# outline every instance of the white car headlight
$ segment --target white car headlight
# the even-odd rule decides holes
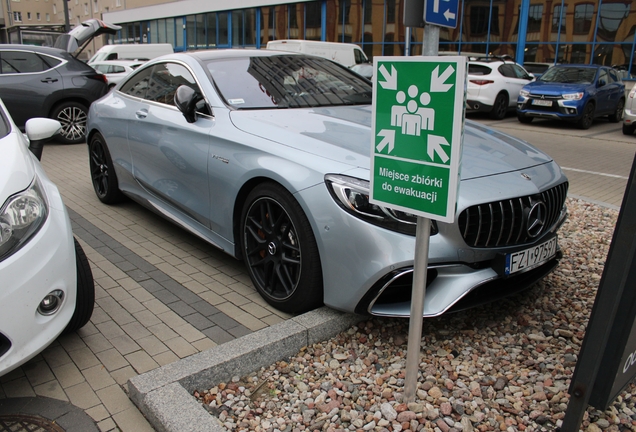
[[[48,205],[42,187],[36,177],[36,179],[29,188],[10,197],[7,200],[0,209],[0,262],[16,252],[22,247],[37,233],[44,223],[48,215]]]
[[[568,100],[579,100],[583,98],[584,94],[583,92],[576,92],[578,93],[564,94],[562,95],[563,99]]]
[[[328,174],[325,177],[325,182],[332,197],[341,208],[358,218],[378,226],[405,234],[416,235],[417,218],[415,215],[370,203],[369,198],[370,191],[368,181],[342,175]],[[436,222],[432,220],[431,229],[431,235],[437,234],[438,230]]]
[[[523,97],[528,97],[530,93],[529,91],[525,90],[521,89],[523,90],[520,90],[519,95]]]

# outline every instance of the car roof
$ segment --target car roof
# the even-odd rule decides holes
[[[62,54],[68,54],[64,50],[52,47],[34,45],[20,44],[0,44],[0,49],[4,51],[13,50],[25,50],[43,53],[59,56]]]
[[[133,60],[120,59],[116,60],[105,60],[93,62],[92,61],[91,65],[114,65],[127,66],[140,65],[145,63],[147,61],[141,60]]]
[[[307,55],[303,54],[284,51],[255,49],[247,48],[249,49],[226,49],[210,50],[190,51],[177,54],[180,55],[187,55],[198,58],[198,59],[203,61],[215,59],[230,58],[255,57],[268,57],[280,55]]]

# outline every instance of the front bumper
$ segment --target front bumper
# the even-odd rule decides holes
[[[414,269],[415,237],[409,236],[373,226],[342,211],[332,199],[323,184],[298,192],[296,197],[310,219],[320,253],[324,288],[324,301],[327,306],[343,311],[382,316],[409,317],[411,289],[409,274]],[[439,233],[430,237],[427,285],[423,316],[428,317],[441,315],[451,310],[460,302],[465,305],[471,301],[470,292],[497,286],[496,292],[499,296],[512,294],[523,277],[525,288],[535,283],[557,266],[559,256],[522,276],[503,278],[493,268],[495,259],[499,253],[515,252],[530,246],[499,248],[470,248],[463,240],[457,224],[438,223]],[[493,183],[504,183],[519,191],[519,196],[537,194],[537,185],[527,181],[518,175],[503,174],[494,179],[480,179],[462,184],[464,191],[460,196],[469,197],[458,202],[458,212],[477,203],[483,203],[486,193]],[[552,187],[565,179],[554,163],[523,170],[531,177],[543,181],[542,190]],[[549,235],[553,235],[567,217],[566,211],[562,211]]]
[[[0,263],[0,279],[3,283],[0,287],[0,376],[18,367],[39,353],[58,337],[70,320],[74,312],[76,295],[76,269],[75,252],[70,222],[68,215],[56,186],[48,180],[39,166],[37,169],[49,203],[49,216],[39,232],[20,250]],[[56,289],[64,291],[64,295],[61,307],[52,315],[44,316],[37,311],[40,302],[47,294]]]
[[[545,98],[537,97],[533,95],[526,97],[519,95],[517,102],[517,114],[520,116],[546,118],[558,119],[568,121],[576,121],[580,119],[583,113],[584,101],[580,100],[566,100],[558,97],[552,98]],[[550,106],[539,105],[536,103],[547,103],[550,102]]]

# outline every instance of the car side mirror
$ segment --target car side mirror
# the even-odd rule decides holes
[[[605,80],[601,79],[600,81],[599,79],[598,86],[598,87],[602,87],[606,85],[607,84]]]
[[[176,90],[174,98],[175,104],[182,113],[188,123],[193,123],[197,120],[196,109],[197,102],[202,101],[203,96],[190,87],[185,85],[181,85]]]
[[[27,120],[25,126],[25,133],[30,142],[29,146],[29,150],[36,156],[39,161],[41,159],[43,148],[43,144],[59,132],[62,128],[61,124],[59,121],[47,118],[34,118]]]

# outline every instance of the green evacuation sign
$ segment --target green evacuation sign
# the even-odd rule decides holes
[[[374,76],[371,169],[371,202],[424,217],[450,223],[454,220],[463,134],[466,78],[466,57],[431,56],[427,57],[374,57]]]

